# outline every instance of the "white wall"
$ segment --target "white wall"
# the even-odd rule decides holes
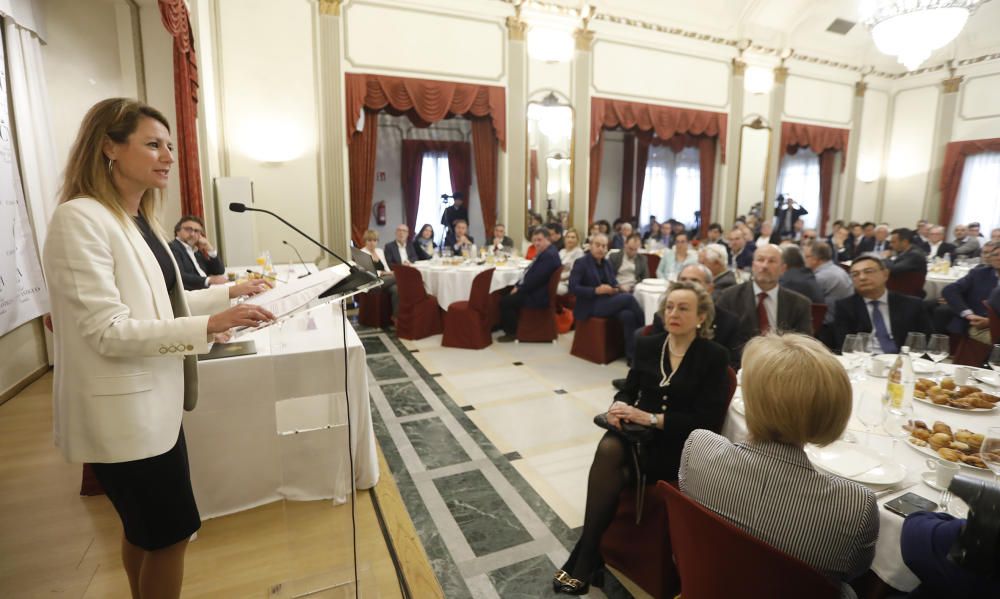
[[[889,114],[889,93],[885,90],[870,87],[866,92],[863,101],[862,115],[858,139],[850,141],[858,143],[857,177],[853,183],[854,191],[852,211],[848,219],[860,222],[876,221],[878,211],[879,181],[884,171],[884,157],[886,133]]]
[[[881,219],[895,226],[912,225],[921,215],[926,187],[928,183],[936,114],[940,94],[939,85],[929,84],[924,86],[901,89],[895,93],[890,127],[888,156],[885,168],[885,188]]]
[[[991,69],[981,68],[966,76],[961,87],[951,141],[992,138],[1000,137],[1000,77],[1000,65],[993,64]]]
[[[624,158],[624,133],[616,131],[603,131],[604,141],[600,182],[594,216],[591,221],[603,219],[611,223],[620,216],[621,198],[621,186]]]

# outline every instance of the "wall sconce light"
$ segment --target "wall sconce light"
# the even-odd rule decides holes
[[[772,89],[774,79],[772,70],[759,66],[748,66],[744,74],[744,86],[746,91],[754,95],[759,95],[768,93]]]
[[[242,148],[244,154],[257,161],[269,165],[278,165],[295,160],[306,153],[309,142],[309,136],[301,124],[289,118],[260,117],[256,119],[248,119],[246,123],[251,123],[238,132],[237,145]]]
[[[859,165],[857,171],[857,179],[863,183],[871,183],[877,181],[879,177],[878,168],[870,164],[863,165]]]

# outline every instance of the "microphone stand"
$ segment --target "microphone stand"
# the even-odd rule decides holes
[[[306,271],[306,273],[298,276],[299,279],[303,278],[312,274],[307,265],[304,261],[301,255],[298,251],[296,247],[291,244],[286,240],[282,240],[282,243],[290,247],[296,255]]]

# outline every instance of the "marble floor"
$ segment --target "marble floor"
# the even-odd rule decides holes
[[[520,598],[553,596],[550,580],[555,568],[563,563],[578,536],[583,517],[587,473],[600,432],[591,419],[610,404],[613,394],[611,379],[626,376],[624,360],[602,367],[569,355],[573,334],[562,335],[556,344],[494,344],[484,350],[463,350],[440,347],[441,335],[413,342],[399,340],[389,331],[357,327],[367,351],[373,418],[381,447],[447,598]],[[592,589],[591,597],[631,598],[630,593],[611,576],[603,589]]]

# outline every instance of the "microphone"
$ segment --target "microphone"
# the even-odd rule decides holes
[[[323,297],[329,294],[334,294],[346,289],[354,289],[375,282],[381,285],[382,281],[375,273],[369,272],[346,260],[332,250],[304,232],[294,225],[272,211],[250,207],[238,202],[233,202],[228,205],[231,212],[241,213],[248,211],[265,213],[274,217],[327,253],[348,266],[351,274],[319,297]]]
[[[298,276],[298,278],[302,278],[311,274],[312,274],[307,265],[304,261],[301,255],[295,246],[291,244],[286,240],[282,240],[282,244],[289,246],[294,252],[305,269],[306,273]]]

